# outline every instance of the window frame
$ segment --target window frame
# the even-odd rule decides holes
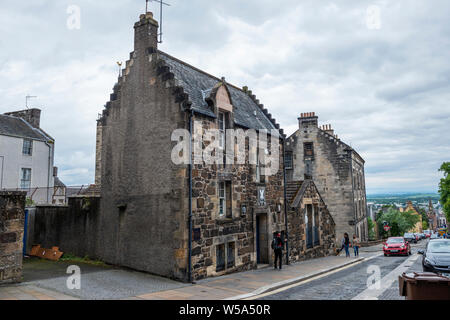
[[[223,217],[226,216],[226,185],[225,181],[221,181],[218,183],[218,187],[219,207],[219,217]]]
[[[33,154],[33,140],[31,139],[23,139],[22,152],[23,155],[32,156]],[[26,144],[29,143],[29,145]]]
[[[32,169],[30,168],[21,168],[20,185],[21,189],[31,189],[32,171]],[[28,177],[26,174],[28,171],[29,175],[29,179],[27,179]],[[27,183],[28,181],[28,187],[23,183]]]
[[[284,166],[285,164],[285,169],[289,169],[287,170],[293,169],[293,152],[291,151],[286,151],[285,154],[285,161]]]
[[[314,158],[314,146],[313,142],[304,142],[303,145],[304,153],[304,157],[307,158]],[[309,147],[310,145],[310,148],[307,148],[307,146]]]

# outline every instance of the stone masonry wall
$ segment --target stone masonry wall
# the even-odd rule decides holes
[[[6,192],[0,191],[0,284],[5,283],[20,282],[22,275],[22,260],[23,254],[22,250],[23,246],[24,222],[24,213],[26,193],[24,192]]]
[[[267,213],[268,235],[274,231],[284,231],[284,209],[283,190],[282,151],[280,143],[280,169],[276,175],[267,177],[265,183],[256,183],[256,170],[254,165],[249,165],[248,153],[250,144],[246,140],[246,164],[225,166],[221,165],[205,165],[195,164],[193,170],[193,225],[194,233],[199,232],[199,239],[193,239],[192,263],[193,267],[193,278],[197,279],[256,268],[256,246],[255,231],[256,211]],[[219,216],[219,205],[218,186],[220,181],[230,181],[232,188],[232,217]],[[225,248],[230,243],[234,243],[235,264],[220,271],[216,270],[217,259],[216,255],[217,246],[223,244]],[[202,124],[196,127],[201,135],[207,129],[217,128],[217,123],[209,118],[196,115],[195,120]],[[257,187],[264,187],[266,191],[266,204],[258,207],[257,200]],[[243,215],[241,209],[244,204],[248,210]],[[278,204],[280,204],[281,212],[277,213]],[[210,141],[204,141],[206,147]],[[271,236],[266,240],[270,242]]]
[[[326,206],[317,191],[314,185],[310,184],[305,191],[302,200],[297,208],[290,208],[288,214],[289,236],[289,243],[290,247],[289,258],[290,262],[300,261],[315,258],[328,256],[334,254],[336,246],[336,240],[335,223]],[[320,244],[316,245],[312,248],[307,248],[306,241],[305,209],[308,204],[315,206],[319,213],[319,232]]]

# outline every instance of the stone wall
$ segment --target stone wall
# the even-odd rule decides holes
[[[188,116],[180,107],[170,83],[158,66],[156,54],[152,54],[148,51],[157,47],[157,22],[148,14],[141,17],[139,22],[135,24],[135,47],[119,79],[99,121],[99,130],[98,137],[101,141],[98,158],[102,162],[96,166],[101,170],[100,233],[97,251],[100,259],[108,263],[124,266],[171,278],[187,280],[188,242],[188,171],[186,165],[176,165],[171,160],[171,153],[175,142],[171,142],[171,135],[175,129],[183,128],[188,129]]]
[[[332,255],[335,253],[336,243],[335,223],[325,204],[321,198],[315,186],[312,182],[305,189],[300,203],[295,207],[291,207],[288,213],[289,243],[289,258],[290,262],[295,262],[304,260]],[[305,211],[307,205],[312,205],[318,214],[319,230],[319,244],[315,245],[311,248],[307,248],[306,239],[306,234]]]
[[[54,246],[58,246],[62,252],[71,254],[82,257],[87,256],[94,258],[99,258],[98,247],[98,243],[102,241],[102,236],[100,236],[99,211],[100,197],[74,197],[68,199],[68,206],[37,206],[32,217],[33,212],[29,211],[29,220],[32,225],[29,225],[29,237],[27,242],[33,245],[39,244],[45,248],[50,248]]]
[[[279,163],[280,167],[276,175],[264,177],[264,181],[256,182],[256,165],[249,165],[249,143],[247,139],[245,145],[246,163],[241,165],[194,165],[193,172],[193,232],[198,234],[198,238],[193,240],[192,262],[193,268],[193,278],[198,279],[256,268],[257,264],[256,239],[256,215],[263,215],[267,221],[266,236],[263,240],[267,249],[268,263],[273,261],[272,251],[270,250],[271,234],[277,231],[285,231],[284,217],[283,173],[282,166],[282,144],[279,145]],[[219,205],[218,186],[221,181],[227,181],[231,182],[232,217],[219,216]],[[226,266],[224,270],[217,270],[217,254],[218,246],[226,248],[231,245],[234,257],[234,264]],[[207,117],[196,115],[195,120],[198,124],[194,127],[198,134],[203,134],[205,130],[217,128],[217,123]],[[258,188],[265,188],[265,205],[259,205],[257,199]],[[205,148],[211,141],[203,140]],[[242,213],[242,206],[246,206],[246,212]]]
[[[0,191],[0,284],[4,283],[21,282],[22,273],[23,241],[24,227],[24,212],[26,193],[24,192],[8,192]]]

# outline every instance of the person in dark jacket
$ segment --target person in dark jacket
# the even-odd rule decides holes
[[[350,257],[349,249],[350,245],[350,239],[348,233],[346,233],[345,232],[344,237],[342,240],[342,245],[341,250],[344,249],[345,249],[346,255],[346,257]]]
[[[279,268],[281,271],[282,267],[282,255],[284,244],[284,242],[282,238],[280,233],[277,233],[276,237],[273,240],[271,245],[275,255],[274,265],[274,269],[278,268],[277,267],[277,263],[279,260]]]

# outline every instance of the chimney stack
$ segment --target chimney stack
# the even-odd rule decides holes
[[[298,119],[299,123],[299,127],[300,129],[308,127],[318,127],[318,116],[315,115],[315,112],[310,112],[306,113],[301,113],[300,117]]]
[[[159,26],[157,21],[153,19],[153,12],[148,12],[145,14],[141,14],[139,21],[135,23],[134,27],[135,29],[135,33],[134,48],[136,52],[148,50],[146,49],[151,48],[157,49],[158,41],[158,30]]]
[[[328,125],[324,125],[320,128],[324,131],[329,134],[333,136],[335,136],[334,132],[334,128],[333,130],[331,124],[326,124]]]
[[[40,128],[40,120],[41,110],[36,108],[32,108],[32,109],[23,110],[5,113],[5,115],[13,116],[16,117],[21,118],[26,121],[32,126],[35,128]]]

